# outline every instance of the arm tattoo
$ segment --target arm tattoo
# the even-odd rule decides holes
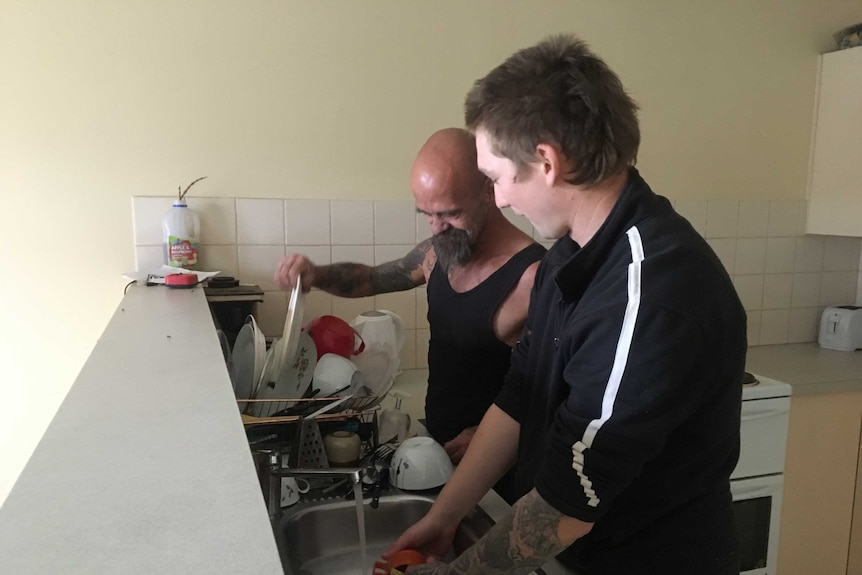
[[[361,297],[370,295],[371,275],[371,268],[365,265],[350,263],[338,263],[317,268],[314,280],[315,286],[328,292],[343,297]]]
[[[371,270],[370,282],[373,293],[386,293],[411,289],[418,284],[411,274],[420,269],[430,247],[430,240],[425,240],[414,248],[402,259],[379,265]]]
[[[430,565],[420,570],[421,573],[432,573],[436,575],[455,574],[459,575],[478,574],[526,574],[540,567],[568,546],[558,539],[557,530],[564,515],[552,507],[534,490],[518,501],[511,512],[498,523],[472,547],[464,552],[449,565]]]

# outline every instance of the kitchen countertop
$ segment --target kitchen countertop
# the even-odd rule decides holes
[[[228,573],[283,574],[282,567],[222,353],[202,289],[181,290],[133,285],[121,302],[0,511],[0,573],[30,574],[157,573]],[[424,411],[425,370],[409,370],[399,377],[398,384],[415,392],[411,401]],[[492,491],[478,505],[495,521],[510,507]],[[571,573],[553,559],[543,569],[550,575],[565,575]]]
[[[793,389],[793,396],[821,393],[830,393],[862,390],[862,351],[850,352],[837,351],[820,348],[816,342],[806,343],[749,347],[745,370],[790,384]]]
[[[135,285],[130,287],[0,511],[0,573],[14,574],[173,573],[236,573],[279,574],[283,572],[222,353],[202,289],[180,290]]]

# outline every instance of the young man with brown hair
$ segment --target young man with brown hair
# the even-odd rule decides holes
[[[426,517],[402,535],[386,554],[408,546],[441,556],[448,550],[458,522],[505,470],[517,460],[514,509],[482,539],[451,563],[422,566],[415,573],[529,573],[554,556],[584,575],[690,574],[738,575],[738,554],[729,478],[738,458],[741,388],[746,346],[745,314],[726,271],[707,244],[664,198],[653,193],[633,166],[640,139],[635,105],[616,75],[581,42],[570,36],[558,36],[515,54],[476,83],[466,98],[466,124],[476,135],[479,167],[494,183],[497,204],[524,214],[545,237],[559,238],[543,260],[536,277],[524,336],[515,348],[505,386],[483,420],[464,459]]]

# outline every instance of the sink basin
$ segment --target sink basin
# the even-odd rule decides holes
[[[343,500],[303,503],[284,509],[285,514],[273,522],[275,536],[285,573],[289,575],[366,575],[380,555],[402,532],[423,517],[433,503],[434,495],[400,492],[381,495],[378,508],[372,509],[368,500],[364,501],[364,511],[368,565],[362,570],[356,507],[355,502]],[[476,507],[461,523],[455,537],[453,557],[470,546],[493,526],[492,518]]]

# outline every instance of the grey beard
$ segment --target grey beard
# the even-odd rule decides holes
[[[437,262],[442,268],[447,273],[454,268],[462,266],[469,262],[472,256],[473,248],[469,236],[466,231],[454,228],[451,228],[432,237],[432,244],[434,248]]]

